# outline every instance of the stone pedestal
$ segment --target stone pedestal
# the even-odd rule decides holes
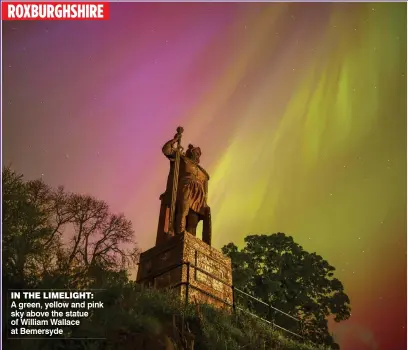
[[[190,302],[208,303],[218,307],[231,307],[233,302],[231,260],[216,249],[208,245],[201,240],[186,232],[186,233],[172,237],[166,242],[156,246],[142,253],[140,257],[139,267],[137,277],[137,282],[142,283],[159,288],[175,288],[180,294],[181,298],[186,299]]]

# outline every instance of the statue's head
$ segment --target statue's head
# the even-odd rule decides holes
[[[186,152],[185,156],[197,163],[199,163],[201,154],[201,149],[198,147],[194,147],[193,145],[189,144],[188,149]]]

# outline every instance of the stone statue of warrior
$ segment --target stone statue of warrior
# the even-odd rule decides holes
[[[175,235],[180,234],[186,231],[195,236],[197,226],[199,221],[203,219],[203,241],[211,246],[211,220],[210,209],[207,202],[209,174],[198,164],[200,163],[201,149],[190,144],[186,152],[182,152],[180,141],[183,130],[180,126],[175,136],[169,141],[165,143],[162,149],[163,154],[170,160],[170,171],[167,183],[166,192],[161,196],[162,202],[170,203],[173,199],[174,209],[174,213],[170,211],[170,215],[174,215],[173,227],[172,228]],[[178,175],[178,181],[174,182],[174,175]]]

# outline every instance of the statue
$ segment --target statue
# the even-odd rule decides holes
[[[186,231],[196,237],[196,228],[201,219],[203,222],[203,232],[202,237],[204,242],[211,246],[211,219],[210,208],[207,203],[209,174],[199,165],[201,153],[201,149],[190,144],[185,154],[181,145],[181,140],[183,128],[179,127],[175,136],[169,141],[165,143],[162,149],[163,154],[170,160],[170,170],[167,182],[166,191],[160,197],[162,203],[156,245],[162,243],[170,236],[184,233]]]

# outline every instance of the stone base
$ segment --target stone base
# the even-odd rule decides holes
[[[212,304],[217,307],[231,307],[233,302],[231,260],[216,249],[208,245],[201,240],[186,232],[186,233],[172,237],[167,242],[154,247],[142,253],[140,257],[139,267],[137,277],[137,282],[160,288],[175,288],[180,294],[183,299],[187,298],[189,302],[207,303]]]

